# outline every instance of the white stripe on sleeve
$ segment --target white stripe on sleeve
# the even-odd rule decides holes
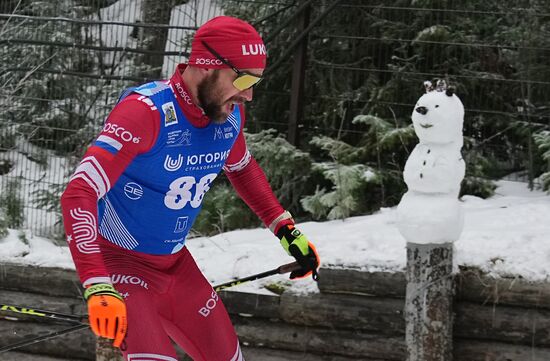
[[[73,175],[70,180],[71,181],[75,179],[80,178],[84,179],[96,192],[99,198],[103,197],[110,189],[110,183],[106,174],[101,166],[97,160],[94,156],[90,156],[83,159]]]
[[[112,138],[105,135],[100,135],[97,139],[97,141],[103,142],[109,145],[118,150],[119,150],[122,148],[122,144],[116,140]]]

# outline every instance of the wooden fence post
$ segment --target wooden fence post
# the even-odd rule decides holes
[[[407,266],[406,275],[407,283],[405,308],[406,328],[406,340],[408,355],[407,361],[452,361],[452,335],[453,321],[452,306],[454,293],[452,271],[453,243],[433,244],[423,244],[407,243]]]
[[[99,337],[98,336],[96,344],[96,361],[124,361],[121,353],[119,349],[112,346],[112,340],[107,339]]]
[[[461,154],[463,139],[464,106],[456,95],[453,87],[448,87],[445,81],[440,78],[435,85],[428,81],[424,82],[426,93],[419,98],[411,115],[414,128],[419,141],[407,160],[403,174],[408,190],[403,196],[397,208],[397,225],[400,232],[407,241],[406,300],[405,305],[407,361],[452,361],[453,355],[452,348],[453,315],[452,310],[454,292],[453,271],[453,242],[458,240],[463,229],[464,217],[458,197],[465,172],[465,163]],[[433,126],[437,123],[445,126]]]

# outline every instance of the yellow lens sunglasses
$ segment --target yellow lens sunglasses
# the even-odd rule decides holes
[[[240,91],[246,90],[260,83],[264,79],[260,76],[258,76],[238,69],[226,59],[224,58],[212,48],[205,42],[201,41],[207,50],[219,60],[223,63],[228,66],[237,74],[237,78],[233,82],[233,86]]]

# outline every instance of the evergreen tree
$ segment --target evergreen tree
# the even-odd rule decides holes
[[[102,46],[100,26],[67,21],[62,19],[89,19],[99,15],[99,5],[109,5],[109,1],[96,2],[92,1],[69,0],[48,2],[30,1],[24,2],[14,10],[16,14],[31,16],[31,18],[11,18],[0,25],[3,38],[18,40],[9,45],[2,44],[0,81],[2,85],[0,100],[0,149],[19,149],[28,159],[37,163],[45,169],[50,158],[56,155],[66,156],[72,160],[64,170],[70,173],[101,127],[107,114],[113,107],[120,92],[129,82],[110,79],[120,75],[133,76],[134,58],[125,53],[105,53],[85,48]],[[54,212],[61,217],[59,198],[69,177],[67,173],[59,184],[48,184],[25,197],[26,207],[37,207]],[[24,175],[30,179],[38,179],[40,173]],[[37,19],[32,17],[48,17],[57,19]],[[109,54],[112,60],[108,64]]]
[[[550,191],[550,130],[545,130],[539,132],[534,135],[534,139],[538,148],[542,154],[542,157],[546,163],[542,168],[545,172],[540,175],[540,180],[543,190]]]
[[[547,169],[531,140],[532,136],[549,127],[547,110],[550,100],[545,89],[550,80],[547,60],[542,49],[548,49],[550,40],[547,14],[550,10],[550,3],[543,0],[464,2],[445,0],[347,0],[338,7],[312,31],[309,37],[307,80],[305,86],[307,97],[303,135],[313,140],[302,147],[324,166],[313,166],[325,179],[317,178],[319,191],[312,197],[308,197],[304,204],[320,205],[325,198],[327,207],[333,200],[333,191],[342,194],[344,188],[334,182],[333,172],[339,169],[344,172],[344,166],[363,165],[375,172],[378,185],[376,207],[396,204],[404,190],[401,173],[408,154],[416,142],[410,126],[410,115],[417,99],[423,93],[422,82],[436,78],[444,78],[455,87],[466,108],[464,156],[467,162],[467,173],[461,192],[486,197],[496,189],[490,180],[521,169],[531,169],[533,178]],[[287,62],[265,82],[270,91],[263,94],[259,90],[251,110],[258,124],[272,125],[275,120],[280,121],[276,128],[285,132],[288,104],[272,94],[277,91],[287,99],[290,81]],[[268,45],[270,63],[275,61],[293,39],[293,22]],[[229,1],[225,9],[252,22],[260,18],[260,1],[245,10]],[[282,20],[276,16],[260,24],[264,37],[277,29]],[[320,15],[330,2],[322,1],[312,7],[312,20]],[[394,134],[399,134],[398,141],[384,143],[384,137]],[[364,212],[356,206],[349,206],[349,214]],[[318,151],[333,144],[332,152]],[[334,198],[348,199],[342,195]],[[330,208],[323,211],[327,216]]]
[[[549,190],[548,140],[550,99],[547,90],[550,78],[546,49],[550,49],[549,2],[544,0],[458,2],[450,0],[345,0],[309,33],[305,108],[300,152],[284,143],[281,137],[270,131],[248,135],[249,145],[268,175],[278,196],[294,214],[303,215],[303,207],[316,218],[339,218],[368,212],[397,203],[405,189],[401,173],[409,152],[417,142],[409,119],[414,104],[423,91],[423,81],[441,77],[454,85],[466,108],[464,157],[467,163],[467,173],[461,193],[488,197],[496,186],[489,180],[529,168],[531,178],[538,177]],[[100,79],[91,84],[66,74],[72,72],[94,76],[143,74],[158,67],[158,58],[143,62],[143,57],[115,54],[108,63],[104,55],[90,50],[56,46],[45,43],[53,41],[66,44],[102,45],[92,26],[56,21],[0,19],[0,35],[3,39],[38,40],[45,44],[0,43],[0,149],[14,149],[17,135],[43,148],[78,158],[97,131],[120,91],[128,82]],[[293,21],[281,28],[301,3],[292,1],[219,1],[226,14],[240,17],[254,24],[267,42],[269,66],[277,63],[298,35]],[[287,130],[292,61],[291,57],[267,76],[254,94],[254,101],[247,109],[247,129],[255,133],[271,128],[283,135]],[[71,0],[52,2],[10,0],[2,5],[19,14],[75,18],[96,18],[100,6],[110,5],[115,0]],[[221,230],[242,227],[244,222],[254,222],[248,212],[239,218],[237,212],[247,208],[235,198],[225,198],[229,189],[222,176],[219,189],[213,188],[210,203],[206,197],[205,207]],[[40,193],[40,205],[54,208],[58,195],[56,186]],[[333,1],[324,0],[311,3],[311,20],[318,18]],[[155,12],[159,5],[149,1],[141,10]],[[143,38],[130,38],[128,46],[139,47]],[[164,42],[148,39],[149,44],[163,47]],[[207,222],[200,226],[208,234]],[[152,39],[162,40],[162,32]],[[165,10],[158,18],[167,19]]]
[[[99,39],[91,37],[82,24],[66,22],[62,20],[20,20],[14,19],[6,28],[5,37],[21,40],[22,44],[5,48],[6,58],[11,60],[3,66],[9,67],[9,71],[2,73],[0,80],[8,85],[4,90],[5,99],[10,105],[2,116],[12,124],[16,124],[17,131],[32,143],[44,148],[54,150],[59,154],[73,153],[88,143],[101,124],[109,108],[114,102],[121,86],[108,80],[98,80],[92,86],[91,81],[69,75],[73,73],[92,76],[112,75],[113,70],[98,65],[104,63],[98,59],[104,55],[84,49],[75,49],[65,46],[69,44],[100,45]],[[66,1],[62,2],[30,2],[27,7],[20,9],[20,13],[33,16],[50,17],[83,18],[90,15],[92,9],[78,5],[78,1]],[[35,45],[24,44],[31,40]],[[53,43],[61,44],[56,47]]]
[[[0,203],[1,207],[0,214],[0,234],[2,227],[2,222],[6,227],[17,229],[23,226],[25,220],[24,215],[24,203],[20,193],[21,189],[21,179],[15,178],[3,184],[0,196]]]
[[[312,165],[311,159],[308,154],[297,149],[280,136],[276,136],[274,131],[263,131],[256,134],[245,133],[249,149],[264,171],[277,197],[285,209],[289,210],[295,217],[300,217],[303,212],[299,201],[303,195],[312,192],[314,185],[310,178]],[[261,226],[260,220],[239,197],[222,172],[204,198],[201,211],[193,227],[193,233],[197,234],[206,235],[239,228],[256,227]]]

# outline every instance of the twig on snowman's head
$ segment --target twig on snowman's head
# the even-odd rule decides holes
[[[424,85],[426,93],[428,93],[434,90],[433,85],[431,81],[424,81]]]
[[[447,90],[447,84],[445,80],[443,79],[438,79],[436,85],[436,89],[438,92],[442,92]]]
[[[453,86],[449,86],[446,90],[445,92],[447,96],[448,96],[452,97],[453,95],[456,91],[456,90]]]

